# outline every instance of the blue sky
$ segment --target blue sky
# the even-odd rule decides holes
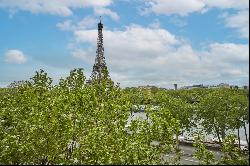
[[[154,85],[162,87],[173,88],[174,82],[181,86],[199,84],[213,85],[223,82],[242,86],[249,84],[249,0],[122,0],[5,0],[0,0],[0,86],[5,86],[14,81],[21,80],[26,80],[33,76],[35,70],[44,69],[56,82],[62,77],[66,77],[73,68],[84,68],[86,76],[90,75],[95,56],[97,32],[96,28],[101,14],[104,25],[104,39],[105,55],[111,78],[116,82],[120,82],[122,87],[144,85]]]

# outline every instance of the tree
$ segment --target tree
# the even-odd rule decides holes
[[[167,93],[163,91],[156,94],[156,102],[162,107],[170,110],[173,117],[179,120],[181,128],[181,133],[186,130],[189,131],[194,125],[192,121],[194,110],[194,109],[193,105],[190,104],[179,98],[174,98],[172,97]]]
[[[195,137],[195,142],[194,146],[196,149],[195,154],[194,152],[194,157],[198,159],[199,160],[201,165],[213,165],[215,161],[215,157],[213,153],[207,149],[205,145],[204,144],[204,137],[203,139],[200,133]]]
[[[200,121],[203,128],[208,134],[214,134],[216,135],[221,145],[222,141],[226,136],[226,131],[236,129],[234,128],[239,128],[240,124],[239,117],[242,117],[241,110],[246,113],[246,108],[248,108],[248,104],[247,106],[246,103],[244,99],[239,99],[240,96],[232,90],[222,88],[224,89],[217,89],[210,93],[200,101],[198,109],[196,112],[197,114],[197,119]]]
[[[248,154],[244,154],[236,145],[235,147],[235,135],[228,135],[224,141],[223,142],[222,148],[221,152],[222,151],[224,155],[221,158],[219,162],[219,164],[232,165],[249,165],[249,158]]]
[[[52,80],[42,69],[24,85],[18,86],[15,94],[9,93],[0,100],[0,163],[5,164],[158,164],[163,163],[162,155],[171,151],[175,144],[173,140],[173,135],[179,131],[179,123],[171,114],[169,110],[165,109],[160,110],[158,113],[154,112],[150,115],[152,122],[137,120],[133,121],[130,128],[133,134],[129,134],[125,128],[129,115],[129,111],[131,104],[127,96],[123,94],[123,90],[118,86],[113,84],[112,80],[103,78],[100,82],[93,81],[89,86],[85,82],[85,77],[82,69],[74,69],[66,79],[61,79],[58,85],[52,86]],[[152,146],[151,143],[156,140],[161,142],[161,146]]]

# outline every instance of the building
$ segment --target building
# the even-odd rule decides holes
[[[147,89],[158,88],[156,86],[152,86],[148,85],[146,86],[138,86],[139,89]]]
[[[216,87],[223,88],[231,88],[229,84],[225,83],[221,83]]]
[[[243,85],[243,89],[249,89],[249,86],[245,85],[244,87]]]
[[[189,89],[202,88],[208,88],[208,86],[204,86],[203,84],[197,84],[199,85],[186,86],[185,86],[180,89]]]
[[[174,84],[174,89],[177,90],[177,84]]]

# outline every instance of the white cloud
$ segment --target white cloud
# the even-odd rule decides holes
[[[160,21],[157,19],[155,19],[154,22],[149,25],[150,28],[156,29],[160,29],[161,25]]]
[[[111,11],[110,9],[104,8],[95,8],[94,11],[95,15],[101,16],[99,15],[105,15],[109,16],[114,20],[116,21],[119,20],[119,15],[115,12]]]
[[[173,24],[177,26],[178,27],[185,27],[187,25],[187,21],[182,18],[174,16],[172,17],[171,17],[169,21]]]
[[[141,13],[146,14],[152,12],[159,14],[171,15],[174,14],[182,16],[186,16],[191,13],[195,12],[199,12],[203,13],[207,11],[210,8],[230,9],[234,9],[239,10],[249,9],[249,1],[247,0],[174,0],[176,1],[168,0],[147,0],[145,3],[145,8],[143,12]]]
[[[96,26],[97,22],[97,20],[100,21],[97,19],[96,19],[92,16],[87,16],[82,19],[82,20],[75,24],[72,20],[66,20],[63,22],[59,23],[56,25],[60,30],[65,31],[72,31],[84,29],[92,28]]]
[[[171,87],[173,83],[184,84],[191,83],[204,83],[214,81],[222,81],[234,80],[243,77],[248,78],[249,58],[248,45],[229,43],[211,43],[205,51],[198,51],[193,49],[190,44],[184,42],[164,29],[158,28],[146,28],[136,25],[132,25],[127,27],[124,31],[113,30],[115,31],[105,30],[104,33],[104,37],[105,55],[108,66],[111,72],[112,79],[121,83],[122,86],[135,86],[145,84],[151,84],[159,86]],[[97,32],[95,29],[91,30],[82,30],[74,31],[76,42],[82,45],[86,43],[91,46],[83,52],[78,51],[77,58],[81,57],[82,60],[89,63],[89,65],[93,65],[95,56],[96,40]]]
[[[18,64],[22,64],[27,62],[27,58],[26,57],[23,53],[22,51],[18,50],[8,50],[5,54],[5,62]]]
[[[77,48],[73,50],[71,54],[72,54],[73,57],[77,59],[82,60],[88,63],[93,63],[93,61],[91,61],[92,57],[91,59],[91,54],[94,53],[90,50],[86,50]]]
[[[247,0],[203,0],[207,7],[214,7],[222,9],[239,9],[237,10],[245,9],[249,8],[249,1]]]
[[[245,11],[240,11],[236,14],[228,16],[225,16],[225,20],[226,26],[231,28],[235,28],[237,29],[239,33],[242,38],[246,38],[249,39],[249,10],[243,10]]]
[[[112,0],[1,0],[0,3],[0,7],[7,8],[11,10],[12,12],[15,10],[19,10],[28,11],[34,13],[46,13],[63,16],[68,16],[73,14],[72,9],[75,8],[96,7],[105,7],[109,6],[112,2]]]
[[[141,13],[142,14],[148,14],[152,12],[157,14],[170,15],[187,16],[192,13],[196,12],[200,12],[201,14],[206,12],[210,9],[213,8],[217,8],[222,10],[233,9],[237,11],[237,14],[232,15],[226,14],[229,16],[222,16],[220,17],[224,17],[226,27],[233,28],[240,32],[239,33],[241,38],[249,38],[249,0],[174,0],[176,1],[168,0],[148,0],[145,2],[145,6]],[[182,26],[185,26],[186,22],[177,22],[177,27],[178,25]],[[180,20],[175,20],[178,21]]]
[[[174,0],[176,1],[168,0],[150,0],[149,4],[148,2],[146,3],[150,5],[149,6],[149,8],[146,8],[144,12],[145,13],[153,12],[157,14],[164,14],[166,15],[177,14],[181,16],[186,16],[190,13],[194,12],[201,11],[205,6],[204,2],[200,0]]]
[[[66,21],[59,23],[56,25],[60,30],[65,31],[71,31],[75,29],[75,25],[72,24],[72,20],[66,20]]]
[[[174,35],[171,34],[167,31],[163,29],[158,29],[144,28],[138,25],[131,25],[133,26],[128,26],[125,31],[114,31],[104,30],[104,37],[108,42],[104,44],[109,47],[110,46],[112,46],[112,48],[119,49],[125,51],[127,50],[126,46],[127,47],[134,50],[132,51],[143,51],[148,52],[146,51],[160,50],[164,49],[169,45],[171,45],[178,44],[178,40],[176,39]],[[97,31],[95,29],[93,30],[79,31],[75,31],[76,40],[79,42],[85,42],[95,44],[96,42]]]
[[[77,29],[83,29],[92,28],[96,26],[97,25],[97,21],[99,21],[99,19],[94,18],[96,17],[91,16],[87,16],[83,18],[77,25]]]
[[[214,43],[210,45],[211,51],[214,57],[214,59],[219,59],[224,62],[228,62],[233,64],[233,63],[237,62],[244,63],[248,63],[249,59],[249,55],[248,50],[249,46],[244,44],[222,43],[224,44],[216,43]]]

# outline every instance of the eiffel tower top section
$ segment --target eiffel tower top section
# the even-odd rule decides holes
[[[92,81],[94,79],[99,80],[104,77],[105,71],[107,71],[107,68],[104,55],[103,37],[102,28],[103,30],[103,25],[101,21],[101,16],[100,18],[100,22],[98,24],[98,30],[97,47],[96,53],[95,64],[94,63],[92,73],[91,76]]]
[[[101,32],[103,28],[103,24],[101,22],[101,16],[100,18],[100,22],[98,24],[98,31],[101,30]]]

